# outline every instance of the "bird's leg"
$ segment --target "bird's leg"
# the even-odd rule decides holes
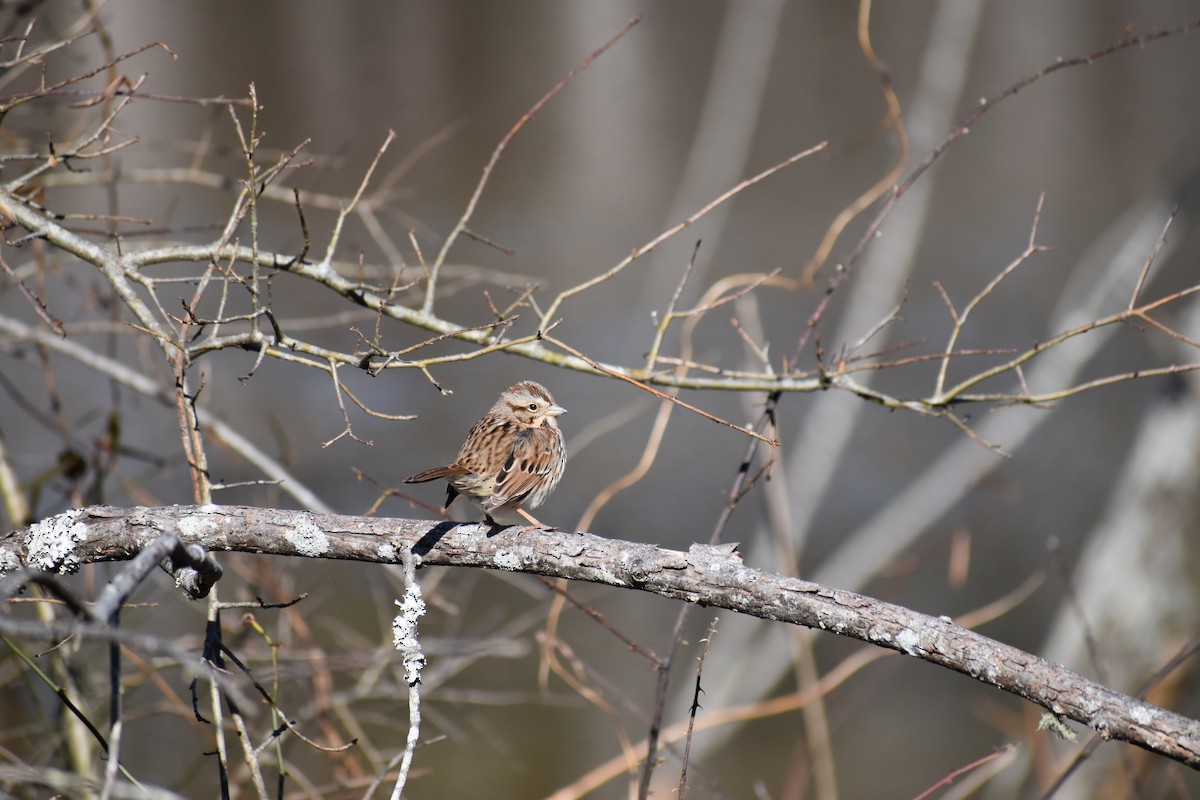
[[[522,526],[527,529],[534,528],[552,530],[558,530],[552,526],[547,525],[541,522],[523,508],[517,507],[517,512],[529,522],[530,526]]]

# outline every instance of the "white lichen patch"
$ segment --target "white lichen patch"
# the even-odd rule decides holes
[[[184,538],[202,540],[209,535],[214,534],[218,531],[219,527],[218,521],[199,513],[187,516],[182,516],[178,519],[177,526],[180,533]]]
[[[0,576],[13,571],[20,569],[22,565],[15,555],[8,550],[0,551]]]
[[[510,571],[516,571],[520,569],[521,565],[521,559],[517,551],[509,549],[501,549],[496,551],[494,562],[498,568]]]
[[[1130,710],[1130,715],[1134,721],[1143,726],[1149,726],[1154,723],[1158,715],[1155,710],[1149,707],[1140,705],[1136,705]]]
[[[390,543],[383,543],[377,549],[377,555],[382,562],[395,563],[398,557],[397,551],[394,545]]]
[[[28,566],[45,571],[57,571],[64,574],[76,571],[79,565],[79,559],[76,550],[76,546],[87,539],[87,526],[78,521],[84,514],[84,510],[74,509],[33,524],[25,538]]]
[[[909,628],[905,628],[899,632],[895,639],[896,644],[900,647],[903,652],[911,656],[919,656],[926,652],[921,646],[921,637],[916,632]]]
[[[324,555],[329,549],[328,537],[317,525],[309,521],[302,521],[283,534],[285,539],[293,546],[299,555],[313,557]]]
[[[419,584],[414,581],[407,586],[403,599],[395,601],[402,611],[393,619],[393,640],[395,649],[403,655],[405,679],[410,686],[414,686],[420,681],[420,674],[426,662],[425,657],[421,650],[417,634],[417,620],[427,612]]]

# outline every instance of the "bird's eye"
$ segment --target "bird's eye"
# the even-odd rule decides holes
[[[538,411],[538,404],[535,402],[531,402],[528,406],[529,411],[534,412]]]

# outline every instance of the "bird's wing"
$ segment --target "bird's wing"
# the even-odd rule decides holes
[[[550,457],[552,449],[546,439],[552,434],[547,430],[535,428],[523,431],[515,437],[514,446],[496,476],[491,497],[485,505],[489,510],[505,506],[514,507],[520,504],[525,498],[552,469]]]

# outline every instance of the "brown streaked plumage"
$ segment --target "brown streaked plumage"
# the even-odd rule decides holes
[[[566,452],[563,436],[557,425],[556,417],[566,412],[542,385],[531,381],[522,381],[505,390],[487,414],[472,427],[454,462],[446,466],[425,471],[406,479],[404,483],[418,483],[443,478],[448,480],[445,508],[461,493],[480,503],[489,523],[493,522],[492,513],[498,510],[517,511],[532,519],[523,509],[533,509],[544,502],[561,478],[565,467]]]

